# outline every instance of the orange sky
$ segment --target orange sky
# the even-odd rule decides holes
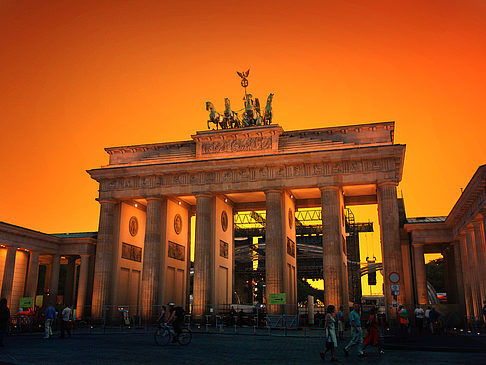
[[[235,71],[251,67],[249,91],[262,99],[274,91],[274,120],[287,130],[392,120],[396,121],[396,142],[407,144],[404,175],[400,188],[403,192],[408,216],[446,215],[479,165],[486,163],[485,131],[486,39],[486,3],[482,1],[287,1],[112,1],[0,1],[0,122],[0,220],[46,232],[97,231],[98,220],[97,185],[84,170],[108,163],[103,147],[190,139],[192,133],[206,128],[205,100],[210,100],[222,111],[224,97],[230,97],[234,106],[239,106],[242,91]]]

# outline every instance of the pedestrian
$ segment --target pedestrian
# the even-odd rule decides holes
[[[49,303],[49,306],[45,309],[44,313],[45,321],[45,333],[44,338],[48,339],[52,337],[53,332],[52,331],[52,325],[57,315],[57,313],[53,305]]]
[[[378,329],[377,311],[377,307],[372,307],[370,311],[370,316],[368,322],[368,326],[367,333],[364,340],[364,346],[362,350],[364,355],[362,356],[366,356],[365,350],[369,345],[374,346],[378,348],[379,354],[385,354],[381,347],[380,341],[380,337]]]
[[[430,316],[431,308],[432,307],[428,306],[425,312],[425,318],[427,327],[428,327],[432,334],[434,333],[432,324],[430,320]]]
[[[71,336],[70,326],[71,322],[71,317],[72,311],[70,307],[66,304],[64,304],[64,308],[62,312],[61,313],[61,334],[60,338],[65,338],[64,333],[67,332],[69,338]]]
[[[340,305],[339,310],[336,315],[338,331],[338,338],[340,339],[344,339],[344,331],[345,319],[343,310],[343,306],[341,306]]]
[[[415,311],[414,309],[415,319],[415,324],[418,330],[418,334],[422,334],[422,331],[424,322],[424,318],[425,314],[423,309],[418,305],[417,305]]]
[[[433,306],[429,314],[430,318],[431,325],[431,329],[433,334],[437,332],[439,325],[439,321],[440,313],[436,311],[434,307]]]
[[[3,338],[6,333],[7,333],[10,317],[10,311],[7,305],[7,299],[3,297],[0,301],[0,347],[4,346],[3,342]]]
[[[325,321],[325,328],[324,330],[326,338],[326,347],[325,351],[320,353],[321,359],[324,360],[326,354],[330,349],[331,353],[331,361],[335,362],[339,361],[334,355],[334,349],[337,348],[337,340],[335,327],[336,319],[334,318],[335,314],[335,305],[328,305],[327,310]]]
[[[345,346],[344,351],[346,356],[350,355],[349,354],[349,349],[353,346],[358,345],[358,356],[363,357],[365,356],[364,352],[362,351],[363,339],[361,323],[361,320],[359,312],[359,305],[356,303],[354,303],[352,312],[350,312],[349,319],[351,327],[351,333],[352,337],[349,343]]]
[[[400,305],[399,308],[399,317],[400,331],[402,335],[406,335],[408,331],[408,316],[407,311],[403,305]]]
[[[166,306],[162,305],[161,310],[161,312],[158,318],[157,319],[157,323],[166,323],[167,318],[166,311]]]

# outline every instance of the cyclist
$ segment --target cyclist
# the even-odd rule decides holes
[[[164,324],[165,323],[168,316],[167,312],[166,311],[166,307],[164,306],[162,306],[162,309],[160,315],[157,320],[156,323],[160,324],[160,323]]]
[[[182,328],[184,320],[184,315],[185,313],[181,306],[177,306],[177,308],[173,302],[169,303],[168,302],[169,312],[169,316],[167,322],[167,324],[172,324],[175,334],[176,334],[172,342],[177,342],[180,334],[182,332]]]

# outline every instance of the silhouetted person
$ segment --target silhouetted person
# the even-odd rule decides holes
[[[72,311],[70,307],[66,304],[64,304],[64,308],[61,313],[61,334],[60,338],[65,338],[64,333],[67,332],[69,338],[70,336],[71,338],[71,329],[70,331],[71,319]]]
[[[3,338],[6,333],[7,332],[10,318],[10,311],[7,305],[7,301],[5,297],[0,300],[0,347],[4,346],[3,342]]]

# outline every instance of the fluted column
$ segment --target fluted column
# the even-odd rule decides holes
[[[485,234],[483,220],[484,216],[479,215],[473,222],[475,242],[477,257],[478,266],[479,282],[481,297],[481,304],[486,301],[486,249]]]
[[[60,268],[60,255],[58,254],[54,254],[53,256],[52,254],[51,273],[50,278],[49,293],[51,297],[51,301],[55,301],[54,302],[50,304],[55,304],[58,293],[59,280]]]
[[[193,300],[193,313],[196,315],[202,315],[209,312],[210,307],[213,295],[213,278],[214,246],[212,229],[214,220],[213,213],[213,208],[214,198],[208,194],[200,194],[196,196],[196,229],[195,246],[194,269]]]
[[[387,318],[396,318],[395,311],[392,307],[393,298],[390,287],[391,283],[388,277],[391,272],[398,272],[402,281],[404,277],[400,252],[401,252],[399,230],[399,216],[396,189],[397,184],[388,182],[379,184],[377,190],[379,219],[380,223],[383,269],[385,302],[387,314]],[[403,291],[401,291],[399,302],[405,302]]]
[[[64,294],[64,303],[71,305],[73,304],[74,285],[75,265],[75,258],[71,256],[68,256],[67,259],[68,263],[67,265],[66,276]]]
[[[348,304],[344,297],[343,292],[348,290],[347,285],[343,279],[343,257],[344,253],[343,248],[343,205],[342,190],[337,186],[331,186],[329,187],[321,187],[322,222],[323,268],[324,290],[324,300],[326,305],[334,305],[337,307],[343,305],[347,306]]]
[[[465,299],[464,282],[461,262],[460,241],[455,241],[451,243],[452,250],[453,248],[453,253],[455,268],[454,272],[456,276],[457,292],[457,300],[463,309],[465,314],[466,312],[465,303]]]
[[[30,251],[30,255],[26,286],[25,297],[35,297],[36,293],[38,280],[39,264],[39,252],[35,251]]]
[[[424,244],[415,244],[414,242],[413,247],[414,260],[415,274],[415,279],[417,294],[417,298],[418,304],[428,304],[427,280],[426,277],[426,267],[424,257]]]
[[[467,316],[470,317],[474,316],[474,310],[472,297],[471,286],[471,280],[469,269],[469,262],[468,258],[466,236],[464,232],[459,235],[459,243],[461,259],[461,265],[463,281],[464,289],[464,298],[466,313]]]
[[[8,306],[13,305],[10,303],[12,294],[13,283],[15,268],[15,264],[17,249],[18,248],[10,245],[7,249],[7,252],[5,262],[3,277],[1,292],[0,297],[2,298],[6,298]]]
[[[92,309],[92,317],[99,318],[103,316],[103,307],[109,304],[113,257],[113,247],[115,243],[115,234],[114,230],[115,222],[115,213],[116,201],[100,201],[101,206],[98,235],[96,249],[95,267],[93,288]]]
[[[77,295],[76,312],[77,318],[80,319],[82,318],[85,312],[88,282],[89,263],[90,255],[81,255],[80,261],[79,272],[78,291]]]
[[[470,273],[471,283],[471,293],[473,304],[474,315],[476,319],[480,319],[482,315],[482,308],[480,288],[479,281],[479,275],[476,246],[475,241],[474,230],[472,225],[466,226],[466,237],[468,260],[468,268]]]
[[[271,190],[265,192],[266,198],[266,220],[265,243],[265,272],[266,294],[285,293],[284,273],[286,260],[282,237],[283,237],[282,215],[283,209],[283,192],[280,190]],[[280,312],[282,308],[271,306],[269,309],[272,315]]]
[[[158,294],[160,270],[161,242],[161,217],[162,199],[159,197],[147,197],[146,223],[143,259],[142,286],[142,294],[141,298],[142,308],[142,315],[144,319],[149,320],[157,313],[153,310],[158,301]]]

